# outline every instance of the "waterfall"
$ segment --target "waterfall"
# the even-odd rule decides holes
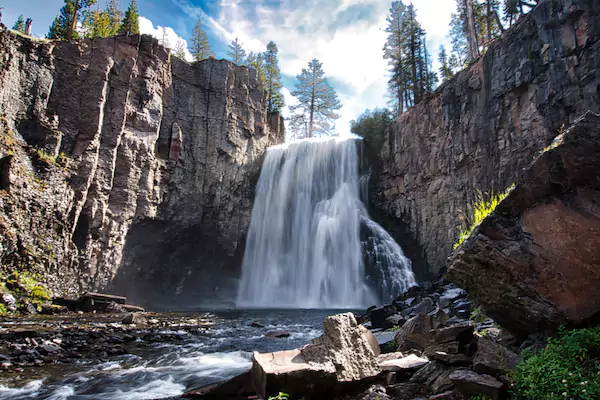
[[[294,308],[358,308],[390,300],[415,283],[409,260],[404,257],[400,248],[382,228],[370,219],[360,196],[361,186],[356,141],[352,139],[328,138],[303,140],[268,148],[259,180],[247,240],[237,301],[237,307]],[[377,251],[371,251],[369,257],[364,257],[366,244],[360,237],[365,228]],[[366,274],[365,259],[373,262],[382,271]]]

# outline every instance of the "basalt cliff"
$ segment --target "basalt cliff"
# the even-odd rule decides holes
[[[36,41],[16,35],[5,29],[0,32],[0,113],[2,118],[0,140],[0,265],[3,273],[28,269],[46,283],[55,295],[75,295],[88,290],[110,290],[146,304],[151,297],[156,303],[228,297],[239,272],[261,158],[267,147],[285,140],[283,120],[278,114],[267,114],[263,86],[254,70],[213,59],[189,64],[172,56],[150,36],[126,36],[70,42]]]
[[[488,195],[505,191],[556,136],[589,110],[597,113],[600,109],[600,0],[576,0],[554,1],[543,1],[499,39],[472,65],[441,86],[434,94],[410,111],[402,115],[388,134],[380,154],[382,171],[376,175],[376,193],[371,200],[374,206],[397,225],[405,228],[405,235],[417,250],[407,254],[414,260],[423,259],[417,272],[422,277],[437,274],[446,267],[446,261],[464,228],[471,223],[472,207],[480,192]]]

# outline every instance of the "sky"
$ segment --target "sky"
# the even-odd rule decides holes
[[[227,58],[227,45],[237,37],[247,51],[262,52],[271,39],[279,47],[279,60],[284,86],[283,92],[288,106],[296,101],[290,93],[294,87],[296,77],[312,58],[316,58],[321,62],[329,82],[336,90],[344,107],[339,111],[341,118],[336,121],[336,132],[341,135],[349,134],[351,121],[368,109],[387,106],[387,61],[383,59],[383,48],[386,38],[386,17],[392,2],[383,0],[138,0],[141,32],[160,37],[163,26],[167,28],[170,43],[173,47],[178,38],[188,39],[198,18],[202,20],[216,58]],[[413,0],[418,19],[427,33],[428,48],[436,60],[440,44],[449,47],[448,28],[451,14],[455,8],[455,0]],[[0,6],[4,6],[2,22],[10,27],[21,13],[33,20],[32,30],[34,35],[44,37],[52,21],[63,5],[64,0],[0,0]],[[127,8],[128,0],[121,0],[123,9]],[[98,4],[103,8],[106,0],[99,0]],[[283,111],[284,116],[290,116],[287,107]]]

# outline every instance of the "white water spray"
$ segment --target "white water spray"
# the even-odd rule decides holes
[[[359,168],[356,144],[352,139],[327,138],[304,140],[269,148],[260,175],[247,241],[237,302],[237,307],[286,308],[358,308],[390,300],[415,283],[409,260],[405,258],[398,245],[392,250],[401,252],[395,256],[386,255],[386,262],[378,264],[384,268],[393,270],[378,275],[395,281],[385,283],[385,291],[381,292],[372,278],[369,286],[365,270],[360,234],[366,220],[371,235],[381,235],[377,243],[393,241],[387,232],[370,220],[366,209],[360,198]],[[380,229],[372,229],[375,224]]]

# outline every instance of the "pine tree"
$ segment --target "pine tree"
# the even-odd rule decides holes
[[[187,59],[186,58],[186,48],[185,43],[182,38],[178,38],[178,39],[172,53],[177,57],[183,60]]]
[[[405,65],[403,58],[402,50],[405,42],[405,39],[402,33],[402,23],[404,16],[405,7],[402,1],[394,1],[392,5],[389,16],[387,18],[388,25],[385,31],[389,34],[384,49],[384,59],[387,59],[391,74],[390,78],[388,82],[391,100],[390,105],[397,114],[401,114],[404,110],[406,88],[404,87]]]
[[[263,54],[261,53],[256,54],[252,52],[250,52],[247,57],[245,65],[252,69],[256,70],[259,78],[262,82],[266,82],[266,74]]]
[[[120,3],[119,0],[108,0],[106,8],[106,12],[108,16],[109,20],[109,36],[114,36],[118,34],[124,17],[124,13],[120,7]],[[139,30],[139,22],[138,24],[138,32]]]
[[[161,39],[160,37],[159,42],[163,47],[167,48],[170,48],[170,43],[168,37],[167,29],[166,27],[162,27],[161,30]]]
[[[433,90],[437,82],[437,74],[431,70],[431,57],[427,49],[425,32],[416,18],[416,12],[413,5],[405,6],[400,0],[392,3],[388,20],[388,26],[386,30],[389,34],[384,50],[384,58],[388,59],[391,75],[388,85],[392,98],[391,107],[398,114],[420,102],[425,95]]]
[[[238,38],[234,38],[236,39],[230,43],[229,48],[228,55],[232,62],[238,65],[243,65],[246,56],[246,52],[242,47],[241,43],[239,43]]]
[[[294,113],[291,118],[291,128],[295,133],[295,137],[312,137],[318,135],[332,135],[333,123],[340,116],[334,112],[342,107],[335,91],[329,84],[326,78],[321,64],[316,58],[308,63],[308,69],[303,69],[301,73],[296,77],[298,81],[292,94],[298,99],[298,104],[290,107],[290,111]]]
[[[213,55],[212,51],[210,47],[206,33],[203,31],[202,26],[200,18],[193,30],[191,41],[192,45],[191,52],[194,57],[195,61],[201,61],[208,58]]]
[[[111,36],[110,19],[106,12],[97,10],[93,10],[86,13],[83,19],[82,24],[85,38],[102,37],[107,37]]]
[[[440,70],[439,68],[440,75],[443,81],[450,79],[453,75],[453,73],[449,63],[448,55],[444,46],[440,44],[440,49],[439,53],[438,60],[440,64]]]
[[[121,25],[119,29],[119,34],[124,34],[128,35],[139,34],[139,13],[137,4],[137,0],[131,0],[131,1],[122,21]]]
[[[48,38],[53,39],[73,40],[79,37],[76,27],[81,15],[85,15],[87,9],[96,3],[96,0],[65,0],[65,4],[61,9],[60,14],[56,17],[51,26],[47,35]]]
[[[281,76],[280,69],[278,65],[278,49],[276,45],[273,41],[270,41],[267,46],[267,50],[264,54],[265,80],[266,85],[267,108],[268,112],[280,112],[285,105],[285,101],[281,90],[283,86],[281,82]]]
[[[16,21],[12,28],[12,30],[18,31],[19,32],[23,34],[25,34],[25,22],[23,14],[21,14]]]

